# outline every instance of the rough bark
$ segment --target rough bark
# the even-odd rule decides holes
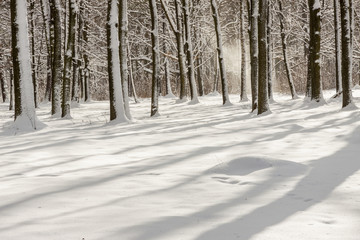
[[[152,28],[151,34],[152,46],[152,86],[151,109],[151,116],[157,116],[159,113],[158,99],[159,95],[158,83],[160,79],[160,68],[159,45],[159,41],[158,34],[159,36],[158,21],[158,16],[156,2],[155,0],[149,0]]]
[[[252,104],[252,111],[256,110],[258,106],[258,72],[259,68],[258,63],[258,11],[259,9],[258,0],[251,0],[250,9],[251,13],[250,22],[250,46],[251,68],[251,82]]]
[[[321,72],[321,60],[320,55],[321,35],[320,37],[321,29],[321,13],[320,4],[319,0],[308,0],[309,7],[310,13],[310,20],[309,25],[310,31],[309,54],[309,66],[311,82],[311,100],[317,102],[321,101],[323,97],[322,96]]]
[[[240,0],[240,34],[241,54],[241,81],[240,100],[243,101],[248,101],[246,81],[246,52],[245,33],[245,17],[244,0]]]
[[[121,74],[122,86],[124,102],[125,113],[128,119],[132,119],[131,112],[130,114],[130,109],[128,93],[128,59],[127,53],[128,45],[128,18],[127,13],[128,5],[127,0],[121,0],[119,6],[119,23],[120,27],[119,29],[120,57],[120,70]]]
[[[291,69],[288,57],[287,48],[287,37],[285,31],[284,18],[282,6],[282,1],[280,0],[278,0],[279,10],[279,17],[281,36],[282,50],[287,79],[288,79],[289,88],[292,96],[292,99],[296,99],[298,97],[297,96],[293,80],[291,72]]]
[[[333,2],[334,6],[334,20],[335,40],[335,66],[336,86],[336,96],[338,96],[342,90],[341,71],[341,40],[340,36],[341,30],[340,20],[339,11],[339,2],[338,0],[334,0]]]
[[[75,50],[75,42],[76,20],[76,14],[77,8],[75,0],[68,0],[69,6],[68,31],[66,52],[64,62],[63,85],[62,108],[62,118],[71,118],[71,111],[70,113],[71,105],[71,92],[72,70],[72,66],[73,54]]]
[[[342,94],[343,98],[342,105],[343,108],[347,106],[352,103],[352,93],[351,89],[352,75],[352,45],[351,47],[352,42],[351,37],[352,37],[351,30],[351,18],[350,20],[351,13],[350,0],[340,0],[341,12],[341,66],[342,90],[343,88]]]
[[[187,51],[188,71],[189,84],[190,88],[191,100],[192,103],[199,103],[197,92],[197,88],[195,80],[194,56],[191,35],[191,29],[189,11],[189,0],[182,0],[183,9],[184,17],[185,37],[186,41],[185,43]]]
[[[113,121],[126,122],[127,120],[125,113],[123,99],[123,94],[121,81],[120,64],[119,50],[118,25],[118,0],[108,0],[107,30],[108,71],[109,86],[110,104],[110,120]]]
[[[259,44],[258,43],[259,52],[259,65],[258,88],[258,115],[262,114],[270,110],[268,96],[268,83],[267,79],[268,75],[267,52],[268,48],[267,47],[267,20],[268,0],[259,0],[259,10],[258,33],[258,38]]]
[[[230,101],[228,93],[228,88],[226,76],[225,62],[224,58],[223,45],[221,30],[219,15],[216,0],[211,0],[211,5],[213,16],[215,27],[217,43],[218,58],[219,64],[220,75],[222,87],[222,90],[223,104],[230,104]]]

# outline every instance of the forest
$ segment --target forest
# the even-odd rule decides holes
[[[359,159],[360,129],[360,1],[349,0],[0,0],[0,194],[0,239],[8,240],[181,240],[206,240],[333,239],[358,240],[360,235],[360,163]]]
[[[131,118],[129,97],[138,102],[140,98],[152,98],[150,116],[156,115],[159,110],[158,96],[177,96],[179,102],[190,100],[192,104],[199,103],[198,96],[220,92],[223,97],[223,104],[230,103],[228,94],[238,94],[241,101],[246,101],[251,94],[251,111],[256,111],[260,114],[270,110],[269,101],[273,101],[273,92],[290,93],[294,100],[300,92],[312,101],[322,102],[322,89],[336,89],[334,96],[343,98],[343,108],[352,103],[351,89],[359,80],[358,43],[355,28],[359,23],[357,1],[300,1],[296,2],[277,0],[251,1],[236,1],[232,0],[212,1],[201,0],[193,1],[104,1],[81,0],[75,1],[12,1],[6,0],[1,2],[1,46],[0,73],[2,101],[10,103],[9,109],[15,109],[15,119],[25,111],[35,123],[35,109],[41,103],[52,102],[51,115],[71,118],[70,106],[93,100],[110,100],[110,120]],[[27,16],[19,22],[18,15]]]

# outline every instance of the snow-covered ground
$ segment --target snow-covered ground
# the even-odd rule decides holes
[[[199,105],[176,104],[175,100],[162,98],[160,102],[160,117],[149,118],[150,104],[148,99],[130,106],[136,122],[130,124],[114,125],[108,124],[108,102],[94,102],[72,109],[73,120],[60,120],[49,117],[50,106],[44,104],[38,111],[39,119],[48,126],[35,132],[10,135],[8,127],[12,119],[12,112],[7,111],[7,104],[0,104],[0,240],[214,240],[251,239],[258,240],[319,239],[360,240],[360,110],[341,111],[341,100],[332,100],[320,107],[314,107],[300,99],[292,101],[288,95],[276,95],[271,115],[259,117],[249,112],[249,103],[238,103],[238,96],[231,96],[233,105],[224,107],[220,96],[202,97]],[[360,89],[354,92],[356,104],[360,107]]]

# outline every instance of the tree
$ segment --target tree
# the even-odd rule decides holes
[[[11,16],[12,44],[12,54],[14,75],[15,109],[15,127],[20,130],[24,130],[37,129],[37,119],[35,111],[34,97],[34,93],[32,80],[30,56],[27,15],[27,4],[26,0],[10,0]]]
[[[298,97],[297,96],[292,75],[289,61],[288,57],[287,48],[287,43],[286,39],[287,37],[285,31],[284,18],[282,4],[282,0],[278,0],[279,10],[279,15],[280,25],[281,35],[282,49],[284,61],[285,68],[289,86],[292,97],[292,99],[296,99]]]
[[[61,20],[61,6],[59,0],[50,0],[51,21],[53,25],[52,30],[53,28],[52,35],[53,42],[52,65],[52,75],[51,73],[52,81],[52,94],[51,92],[52,103],[51,114],[55,116],[60,117],[61,111],[61,107],[62,75],[63,68],[62,57],[62,46],[61,41],[62,37]]]
[[[341,28],[339,14],[339,2],[338,0],[334,0],[333,2],[334,10],[334,20],[335,40],[335,61],[336,91],[336,96],[340,95],[342,91],[341,69],[341,40],[340,36]]]
[[[155,0],[149,0],[150,11],[151,15],[152,31],[151,29],[152,49],[152,83],[152,88],[151,109],[151,116],[156,116],[159,114],[158,99],[159,93],[158,86],[159,78],[160,67],[159,69],[160,64],[159,55],[159,39],[158,37],[159,33],[158,22],[158,18],[156,2]]]
[[[62,104],[62,118],[71,118],[70,112],[71,104],[71,94],[70,89],[71,91],[72,68],[73,58],[73,54],[75,50],[75,41],[76,21],[77,3],[73,0],[68,0],[69,8],[68,28],[67,33],[68,33],[67,40],[67,44],[65,57],[64,64],[63,81]]]
[[[250,47],[251,69],[251,82],[252,104],[252,111],[255,111],[258,107],[258,72],[259,68],[258,57],[258,17],[259,5],[258,0],[249,0],[251,1],[250,6],[249,17],[250,21]]]
[[[321,69],[320,49],[321,43],[321,35],[320,37],[321,29],[321,6],[319,0],[308,0],[308,3],[310,15],[309,27],[310,31],[309,52],[309,62],[308,60],[310,74],[311,86],[311,100],[317,102],[321,102],[322,98]]]
[[[107,17],[108,21],[107,26],[108,64],[109,87],[110,103],[110,120],[112,121],[127,122],[128,120],[126,116],[124,107],[122,85],[121,81],[120,64],[119,50],[118,19],[118,0],[108,0],[108,13]]]
[[[180,78],[180,101],[185,101],[186,99],[186,66],[184,50],[183,31],[181,4],[178,1],[180,0],[174,0],[175,10],[175,14],[176,24],[173,20],[170,14],[170,12],[164,0],[160,0],[167,19],[174,34],[176,38],[177,50],[178,62],[179,66]]]
[[[195,81],[195,73],[194,60],[194,56],[192,42],[191,27],[190,23],[189,8],[189,0],[182,0],[183,9],[184,15],[185,37],[186,41],[185,44],[187,51],[188,71],[189,84],[190,88],[191,98],[191,102],[194,104],[199,103],[197,92],[197,87]]]
[[[124,103],[125,113],[128,119],[132,119],[132,117],[130,111],[129,101],[128,94],[128,75],[129,77],[128,68],[128,63],[127,59],[128,57],[127,53],[128,47],[128,18],[127,14],[128,6],[127,0],[121,0],[119,6],[119,34],[120,50],[119,48],[120,54],[120,68],[122,84]]]
[[[267,80],[268,74],[267,53],[268,55],[267,38],[267,20],[268,0],[259,0],[259,10],[258,33],[258,41],[259,41],[258,45],[259,51],[258,49],[259,56],[258,63],[259,67],[258,84],[258,115],[262,114],[266,112],[270,111],[269,103],[268,98],[268,82]]]
[[[350,2],[351,0],[340,0],[341,12],[341,74],[343,94],[343,102],[342,106],[343,108],[347,106],[352,103],[352,94],[351,90],[352,74],[352,50],[351,41],[352,43],[351,36],[352,38],[351,29],[351,17],[350,19],[351,13]]]
[[[246,89],[246,52],[245,33],[245,17],[244,0],[240,0],[240,27],[241,55],[241,81],[240,100],[243,101],[248,101],[248,99]]]
[[[230,104],[231,104],[230,101],[228,93],[228,88],[226,76],[225,62],[224,58],[223,43],[222,39],[220,22],[217,4],[215,0],[209,0],[211,1],[211,5],[213,16],[215,27],[217,43],[217,48],[219,65],[220,73],[222,88],[223,105]]]

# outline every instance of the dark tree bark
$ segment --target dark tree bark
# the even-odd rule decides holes
[[[76,10],[77,8],[75,0],[69,0],[69,20],[68,29],[67,44],[65,58],[64,62],[63,85],[62,109],[62,118],[71,118],[71,112],[70,114],[71,104],[71,90],[72,70],[72,66],[73,54],[75,50],[75,42],[76,20]]]
[[[185,43],[187,51],[188,71],[189,84],[190,88],[191,100],[193,104],[195,103],[199,103],[197,92],[197,88],[195,80],[194,56],[191,35],[191,29],[189,11],[189,0],[182,0],[182,1],[184,16],[185,35],[186,43]]]
[[[51,19],[52,24],[53,22],[52,40],[53,38],[52,71],[52,92],[51,96],[52,100],[52,105],[51,114],[60,116],[61,110],[61,99],[62,77],[63,66],[62,59],[62,46],[61,41],[62,37],[61,20],[61,6],[59,0],[50,0]]]
[[[340,36],[341,30],[340,20],[339,11],[339,2],[338,0],[334,0],[333,2],[334,6],[334,20],[335,40],[335,60],[336,88],[336,95],[334,96],[339,96],[342,91],[341,71],[341,40]]]
[[[310,20],[309,25],[310,31],[309,54],[309,62],[308,60],[309,65],[311,84],[311,100],[318,102],[322,99],[322,95],[321,72],[321,62],[320,53],[321,35],[320,37],[321,29],[321,13],[320,4],[319,0],[308,0],[308,2],[310,13]]]
[[[6,102],[7,98],[6,89],[5,84],[4,73],[1,69],[0,71],[0,84],[2,99],[3,102]]]
[[[35,5],[35,1],[30,1],[30,23],[31,43],[31,50],[32,70],[32,77],[34,93],[34,100],[35,108],[39,107],[38,106],[37,85],[36,63],[35,46],[35,21],[34,17]]]
[[[352,75],[352,45],[351,47],[352,42],[351,37],[352,37],[351,30],[351,13],[350,0],[340,0],[341,12],[341,57],[342,55],[341,62],[341,70],[343,94],[343,101],[342,106],[343,108],[347,106],[352,103],[352,93],[351,89]]]
[[[267,20],[268,0],[259,0],[259,11],[258,32],[258,36],[259,46],[258,44],[259,52],[259,69],[258,92],[258,115],[262,114],[266,112],[270,111],[268,96],[268,83],[267,79],[268,75],[267,52],[268,48],[267,47]]]
[[[241,58],[241,86],[240,97],[240,101],[248,101],[248,98],[246,88],[247,88],[246,83],[246,52],[245,33],[245,17],[244,0],[240,0],[240,30]]]
[[[257,14],[259,9],[258,0],[251,0],[251,4],[249,5],[250,13],[251,13],[249,18],[250,20],[250,47],[251,69],[251,83],[252,103],[252,111],[255,111],[258,107],[258,72],[259,68],[258,57],[258,16]]]
[[[292,97],[292,99],[296,99],[298,97],[297,96],[293,80],[291,72],[290,64],[288,59],[287,50],[287,43],[286,39],[287,37],[285,32],[284,19],[283,11],[282,6],[282,1],[280,0],[278,0],[279,10],[279,17],[280,23],[281,37],[282,49],[284,61],[285,68],[288,81],[289,87]]]
[[[151,34],[152,44],[152,87],[151,110],[151,116],[157,116],[159,113],[158,99],[159,95],[158,83],[160,80],[160,68],[159,45],[159,41],[158,34],[159,36],[158,21],[158,16],[156,2],[155,0],[149,0],[152,28]]]
[[[41,0],[41,6],[42,18],[44,23],[45,35],[46,39],[47,59],[47,72],[46,85],[44,101],[51,101],[51,91],[52,86],[51,82],[52,80],[52,47],[50,34],[51,30],[50,29],[50,22],[51,18],[50,13],[50,9],[49,7],[51,0],[47,1],[45,0]]]
[[[268,49],[267,53],[268,73],[268,95],[270,102],[273,101],[274,101],[273,94],[273,77],[272,73],[273,67],[273,58],[272,53],[273,55],[273,44],[271,35],[272,23],[271,13],[270,8],[270,4],[268,4],[267,24],[267,49]]]
[[[224,55],[223,48],[222,43],[223,45],[221,30],[219,15],[216,0],[211,0],[211,5],[214,21],[216,34],[217,44],[218,57],[220,74],[221,82],[222,86],[222,90],[223,104],[230,104],[230,101],[228,93],[228,86],[226,77],[226,73]]]

